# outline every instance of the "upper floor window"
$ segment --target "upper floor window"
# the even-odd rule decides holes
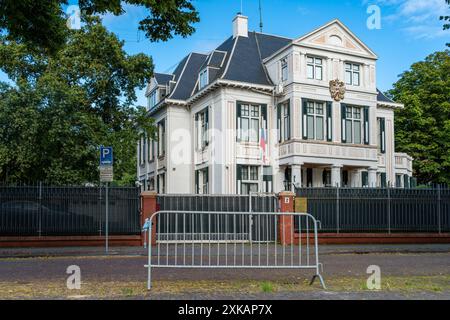
[[[361,144],[362,138],[362,108],[353,106],[345,106],[345,120],[346,142],[348,143]]]
[[[378,147],[378,151],[381,153],[385,153],[386,149],[386,145],[385,126],[385,118],[377,118],[377,133]]]
[[[355,86],[359,86],[360,84],[360,65],[358,64],[349,63],[345,63],[345,80],[346,84]]]
[[[281,79],[282,81],[286,81],[288,78],[288,63],[287,58],[283,58],[281,61]]]
[[[158,128],[158,157],[161,157],[165,155],[166,143],[166,130],[165,119],[161,121],[159,121],[157,126]]]
[[[240,113],[238,116],[238,120],[240,123],[240,127],[238,131],[238,136],[241,141],[254,142],[258,142],[259,136],[260,112],[260,105],[241,104],[240,107]]]
[[[158,102],[158,91],[156,88],[153,92],[152,91],[148,97],[148,105],[149,109],[153,108]]]
[[[312,79],[321,80],[323,79],[323,59],[321,58],[312,57],[308,56],[307,59],[307,73],[308,79]]]
[[[205,108],[205,109],[195,114],[196,126],[197,148],[198,149],[203,149],[207,146],[209,142],[208,135],[209,119],[209,115],[208,108]]]
[[[208,83],[208,69],[206,68],[202,70],[199,75],[199,89],[201,89],[207,85]]]
[[[278,106],[277,115],[278,120],[277,118],[278,123],[277,123],[279,139],[279,142],[283,142],[289,140],[290,138],[290,105],[288,100],[286,103],[281,104]]]
[[[308,101],[306,111],[307,116],[306,127],[307,139],[320,140],[324,140],[325,134],[325,106],[323,102],[318,102]]]

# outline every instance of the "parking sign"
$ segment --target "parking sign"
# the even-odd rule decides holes
[[[113,164],[113,151],[112,147],[107,147],[101,146],[100,149],[100,166],[109,166]]]

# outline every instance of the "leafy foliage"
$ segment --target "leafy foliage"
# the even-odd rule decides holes
[[[63,45],[67,37],[66,16],[62,6],[67,4],[67,0],[49,0],[45,1],[27,0],[1,0],[0,5],[0,31],[6,31],[9,40],[28,44],[31,49],[36,47],[45,51],[53,53]],[[144,7],[150,14],[140,22],[139,29],[144,31],[147,37],[152,41],[167,40],[176,35],[186,36],[190,35],[195,31],[191,24],[199,21],[198,13],[195,9],[190,0],[123,0],[79,0],[79,6],[83,15],[90,15],[111,13],[118,16],[125,12],[123,8],[126,4]]]
[[[30,50],[24,43],[7,40],[7,36],[0,39],[0,67],[16,85],[0,84],[0,180],[31,181],[44,180],[54,183],[68,184],[93,183],[98,181],[98,145],[110,145],[114,147],[115,161],[114,174],[120,184],[134,183],[136,167],[136,142],[140,131],[145,130],[150,135],[154,134],[152,120],[147,117],[145,108],[132,106],[136,99],[135,89],[144,87],[151,78],[153,71],[152,59],[143,54],[127,55],[123,49],[123,45],[114,34],[108,32],[101,24],[99,18],[87,18],[86,24],[81,30],[69,32],[66,44],[54,54],[48,55]]]
[[[450,184],[450,60],[450,50],[437,52],[430,55],[423,61],[415,63],[411,66],[410,70],[403,73],[389,94],[394,100],[405,104],[405,109],[396,111],[395,118],[395,128],[396,150],[409,153],[414,159],[413,166],[415,175],[420,183],[426,183],[430,182]]]

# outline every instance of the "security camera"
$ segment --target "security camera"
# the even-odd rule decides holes
[[[139,181],[135,181],[135,186],[137,187],[141,187],[142,185],[143,184]]]

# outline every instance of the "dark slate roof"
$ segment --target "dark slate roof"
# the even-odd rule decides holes
[[[288,45],[292,40],[292,39],[285,38],[261,33],[254,33],[256,34],[256,38],[258,42],[261,55],[261,57],[263,60],[265,59],[280,49]]]
[[[193,92],[197,92],[198,88],[194,90],[198,77],[198,73],[207,66],[212,67],[209,71],[209,84],[220,78],[236,81],[267,85],[272,85],[264,66],[262,60],[268,57],[291,42],[291,39],[253,32],[249,32],[247,37],[230,37],[209,54],[192,53],[184,58],[178,65],[173,73],[173,78],[169,79],[177,82],[175,89],[170,96],[171,99],[187,100]],[[157,77],[158,84],[160,82]]]
[[[185,100],[190,97],[198,78],[198,74],[202,65],[209,56],[203,54],[197,53],[192,53],[184,59],[183,58],[184,64],[180,72],[179,67],[175,71],[177,84],[174,91],[170,94],[170,99]]]
[[[378,89],[377,90],[377,101],[382,102],[395,103],[394,101],[390,99],[386,96]]]
[[[158,84],[161,85],[167,85],[170,80],[173,80],[174,75],[172,74],[155,73],[154,75]]]

